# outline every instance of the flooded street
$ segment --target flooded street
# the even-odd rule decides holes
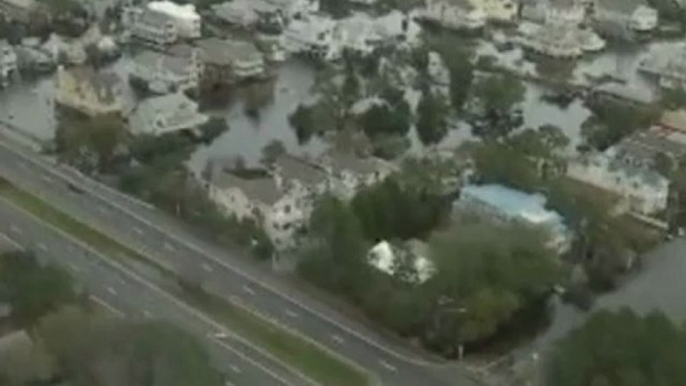
[[[655,310],[663,312],[674,321],[679,324],[686,320],[686,239],[681,238],[658,247],[644,256],[642,270],[628,280],[626,284],[615,291],[599,297],[590,313],[580,311],[571,305],[561,304],[556,304],[549,328],[532,342],[519,350],[519,356],[528,355],[535,351],[541,352],[547,349],[556,341],[584,322],[592,312],[602,309],[616,310],[622,307],[629,307],[635,311],[644,314]]]

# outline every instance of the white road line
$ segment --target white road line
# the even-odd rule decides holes
[[[103,206],[96,206],[97,210],[102,214],[108,214],[110,213],[108,209],[107,209]]]
[[[253,289],[246,285],[245,284],[242,288],[244,292],[245,292],[251,295],[255,295],[255,291]]]
[[[47,252],[48,250],[47,246],[43,243],[38,243],[37,246],[38,249],[43,252]]]
[[[175,252],[176,250],[176,248],[174,246],[167,242],[164,242],[164,248],[167,250],[171,252]]]
[[[213,272],[213,268],[207,263],[202,263],[201,265],[202,269],[208,272]]]
[[[75,272],[81,272],[81,268],[76,265],[72,263],[68,263],[69,268],[73,270]]]
[[[117,291],[113,288],[111,287],[107,287],[107,291],[111,294],[115,296],[117,295]]]
[[[241,374],[242,372],[242,370],[238,367],[234,365],[230,365],[230,367],[231,371],[237,374]]]
[[[292,318],[298,318],[299,316],[298,314],[290,309],[286,309],[285,311],[286,315],[287,315]]]
[[[91,295],[90,298],[91,300],[116,315],[116,316],[121,318],[125,317],[125,313],[117,309],[103,300],[95,296]]]
[[[144,233],[142,229],[141,231],[141,229],[137,227],[133,227],[134,232],[140,235],[143,235]]]
[[[21,229],[15,225],[10,225],[10,231],[15,234],[20,235],[23,233]]]
[[[52,183],[54,181],[51,178],[46,175],[42,175],[41,178],[43,180],[48,183]]]
[[[144,317],[149,318],[153,317],[152,316],[152,313],[148,310],[147,309],[143,309],[142,312],[144,316]]]
[[[331,336],[334,341],[339,344],[343,344],[344,343],[344,339],[338,335],[334,334]]]
[[[383,367],[389,371],[393,372],[397,372],[397,368],[384,360],[380,359],[379,362]]]

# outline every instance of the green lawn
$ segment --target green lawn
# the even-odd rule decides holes
[[[325,386],[363,386],[372,384],[368,374],[340,360],[324,350],[292,333],[279,327],[236,305],[187,285],[176,295],[190,305],[202,311],[253,343],[261,347],[285,363]],[[154,266],[163,273],[176,279],[175,275],[155,262],[48,204],[36,196],[21,190],[0,177],[0,196],[10,201],[87,244],[109,256],[123,256]]]

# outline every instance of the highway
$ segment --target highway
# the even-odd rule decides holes
[[[390,345],[375,333],[356,322],[290,287],[275,275],[251,263],[249,258],[237,250],[228,250],[198,237],[173,219],[158,211],[113,191],[66,168],[54,165],[51,161],[27,149],[0,141],[0,174],[17,185],[126,245],[152,258],[178,275],[201,285],[207,290],[228,300],[239,299],[264,316],[276,321],[373,373],[387,386],[470,386],[478,384],[459,366],[434,362],[408,350]],[[266,385],[270,383],[247,383],[247,386]],[[79,189],[70,188],[69,183]]]
[[[78,284],[96,302],[116,316],[137,319],[162,319],[179,326],[199,338],[207,347],[215,364],[226,376],[231,385],[240,386],[258,385],[281,386],[313,386],[308,380],[299,378],[288,369],[262,355],[247,344],[234,337],[218,323],[178,300],[164,290],[122,265],[64,234],[0,198],[0,236],[4,235],[24,249],[32,251],[41,262],[54,264],[61,267],[72,275]]]

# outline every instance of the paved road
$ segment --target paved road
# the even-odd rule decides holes
[[[378,376],[386,386],[441,386],[446,385],[471,386],[476,384],[462,368],[430,362],[402,348],[390,346],[372,331],[284,284],[279,278],[251,264],[248,258],[237,251],[230,251],[199,238],[167,216],[62,167],[56,166],[32,152],[0,141],[0,175],[125,244],[153,258],[181,276],[201,284],[208,290],[226,299],[239,299],[260,313],[307,337]],[[69,188],[66,180],[79,187],[79,192]]]
[[[55,264],[68,271],[94,300],[117,316],[139,319],[163,319],[173,323],[195,335],[205,343],[217,367],[225,373],[228,381],[237,386],[255,385],[288,386],[313,385],[306,380],[299,378],[288,369],[262,355],[244,342],[236,339],[219,324],[196,310],[187,306],[159,287],[128,269],[47,225],[31,215],[0,199],[0,235],[5,235],[23,248],[34,252],[40,261]]]

